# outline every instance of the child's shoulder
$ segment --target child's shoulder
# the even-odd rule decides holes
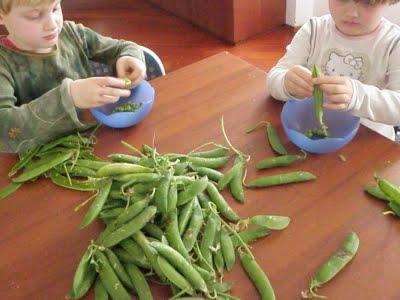
[[[395,35],[399,36],[400,34],[400,26],[390,21],[385,18],[382,18],[381,29],[385,32],[389,32]]]

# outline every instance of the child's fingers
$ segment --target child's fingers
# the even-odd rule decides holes
[[[294,75],[289,78],[288,79],[289,83],[308,92],[311,92],[311,94],[313,90],[313,86],[311,85],[302,78],[296,74],[292,74]]]
[[[101,95],[112,96],[122,97],[126,97],[130,96],[130,90],[128,90],[120,88],[114,88],[106,86],[102,87],[101,87],[99,92],[100,92]]]
[[[306,68],[302,66],[298,66],[298,67],[293,69],[294,74],[295,74],[306,82],[307,82],[308,85],[312,86],[313,84],[312,77],[312,73]]]
[[[334,95],[329,95],[328,98],[329,102],[338,104],[339,103],[343,103],[347,104],[350,103],[350,96],[347,94],[336,94]]]
[[[124,79],[108,76],[104,77],[98,77],[98,84],[101,86],[105,86],[118,88],[123,89],[125,88],[125,81]]]
[[[321,84],[320,86],[323,91],[328,94],[342,94],[347,92],[347,87],[343,85],[339,84]]]
[[[120,98],[121,97],[115,96],[102,95],[98,97],[96,103],[100,106],[111,103],[113,103],[117,102]]]
[[[321,84],[319,85],[326,84],[345,84],[347,78],[342,76],[319,76],[321,77],[313,78],[312,80],[313,84]]]
[[[344,110],[346,109],[348,105],[345,103],[325,103],[324,106],[325,108],[333,110]]]

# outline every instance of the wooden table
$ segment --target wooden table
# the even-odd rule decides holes
[[[335,279],[319,291],[333,299],[400,299],[399,279],[400,275],[400,220],[381,214],[387,209],[384,203],[363,194],[362,185],[373,182],[373,173],[377,172],[400,185],[399,146],[362,126],[353,141],[337,153],[309,156],[305,162],[283,170],[255,171],[255,161],[273,154],[265,139],[263,129],[247,135],[245,130],[265,118],[278,128],[284,143],[293,153],[299,150],[284,137],[280,122],[281,103],[270,98],[266,89],[266,73],[238,58],[226,53],[221,53],[152,81],[157,94],[154,109],[144,122],[130,129],[116,130],[104,128],[99,131],[96,153],[103,157],[112,152],[128,152],[119,140],[125,140],[139,147],[144,143],[152,144],[154,138],[158,152],[186,152],[208,141],[224,143],[220,123],[223,114],[227,133],[234,145],[252,156],[248,169],[248,179],[263,175],[269,175],[284,171],[303,170],[312,172],[318,176],[317,181],[257,190],[246,190],[246,204],[240,205],[225,194],[232,207],[243,217],[259,214],[288,215],[293,220],[287,229],[255,242],[252,246],[252,251],[268,276],[279,299],[299,299],[300,291],[307,287],[314,272],[340,245],[350,230],[357,231],[361,241],[358,255]],[[69,291],[77,262],[89,243],[102,229],[102,224],[98,222],[81,231],[77,229],[86,210],[74,212],[74,207],[87,198],[87,194],[58,188],[45,179],[25,185],[13,195],[0,203],[0,299],[63,299],[64,294]],[[258,299],[258,294],[238,263],[226,279],[234,283],[233,294],[243,299]],[[0,158],[0,187],[9,183],[6,174],[16,160],[14,156],[2,154]],[[167,299],[168,287],[153,286],[155,299]],[[339,153],[347,158],[346,162],[339,160]]]

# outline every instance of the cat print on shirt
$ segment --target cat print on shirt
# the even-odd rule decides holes
[[[331,51],[327,56],[326,63],[322,66],[322,70],[325,75],[330,76],[344,76],[349,77],[353,79],[363,81],[365,76],[366,66],[365,59],[360,55],[338,53],[338,51]]]

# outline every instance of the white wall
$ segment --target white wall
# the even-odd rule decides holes
[[[293,26],[300,26],[306,22],[310,17],[315,16],[319,16],[324,14],[329,13],[328,0],[287,0],[286,19],[286,23]],[[396,5],[389,6],[386,12],[385,17],[396,24],[400,25],[400,4],[394,4]]]

